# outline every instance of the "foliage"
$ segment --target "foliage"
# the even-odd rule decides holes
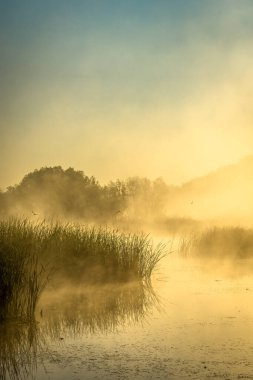
[[[180,248],[181,252],[185,254],[198,256],[206,258],[226,258],[247,259],[253,257],[253,229],[246,229],[239,227],[232,227],[220,228],[216,227],[207,230],[196,236],[194,236],[188,240],[183,240]]]
[[[31,319],[34,313],[35,307],[41,292],[45,284],[46,280],[44,276],[44,267],[39,262],[38,258],[42,248],[39,244],[39,231],[25,222],[14,220],[10,221],[1,221],[0,224],[0,321],[8,318],[21,317],[19,318]]]
[[[123,282],[135,280],[140,281],[148,281],[155,267],[164,254],[164,248],[161,244],[154,248],[152,242],[146,235],[124,234],[114,230],[87,227],[78,225],[62,224],[48,224],[44,222],[34,224],[26,220],[12,219],[0,222],[0,320],[16,317],[31,319],[40,295],[46,283],[49,274],[54,272],[53,279],[56,283],[61,280],[66,281],[66,279],[80,283],[98,283]]]
[[[42,168],[26,175],[23,179],[20,184],[13,187],[9,187],[6,192],[0,193],[0,212],[4,215],[23,216],[30,217],[38,215],[43,218],[51,218],[58,219],[65,218],[69,220],[80,219],[87,221],[113,221],[125,212],[134,217],[143,217],[147,218],[150,214],[157,214],[162,212],[167,194],[168,188],[162,179],[158,179],[153,182],[145,178],[134,177],[123,181],[118,180],[102,187],[93,177],[88,177],[82,172],[70,168],[64,171],[60,166],[48,168]]]

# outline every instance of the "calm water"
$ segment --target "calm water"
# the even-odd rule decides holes
[[[153,290],[139,285],[106,287],[99,289],[63,289],[59,293],[49,292],[42,299],[36,318],[38,323],[33,327],[20,326],[19,332],[13,327],[1,332],[1,368],[2,378],[8,379],[7,373],[12,371],[12,378],[36,379],[40,380],[53,379],[188,379],[253,379],[253,308],[252,304],[253,278],[249,265],[229,264],[199,262],[179,257],[172,253],[168,258],[164,259],[153,279]]]

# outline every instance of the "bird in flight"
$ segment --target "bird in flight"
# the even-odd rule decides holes
[[[33,211],[32,210],[32,214],[36,216],[37,215],[39,215]]]

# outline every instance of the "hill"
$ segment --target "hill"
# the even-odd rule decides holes
[[[253,219],[253,156],[248,156],[236,164],[223,167],[204,176],[192,180],[175,189],[173,193],[170,197],[167,206],[167,212],[169,215],[194,218],[205,220],[211,220],[215,219],[217,221],[234,223],[241,222],[250,223]]]

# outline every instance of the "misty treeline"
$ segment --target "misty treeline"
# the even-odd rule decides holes
[[[0,193],[0,210],[1,216],[9,216],[13,215],[28,216],[36,216],[46,218],[54,218],[81,219],[87,221],[98,221],[102,222],[111,221],[124,217],[135,218],[145,218],[163,215],[170,188],[161,178],[152,181],[146,178],[133,177],[123,181],[121,180],[112,181],[108,184],[102,186],[93,176],[89,177],[81,171],[77,171],[72,168],[65,170],[60,166],[55,167],[45,167],[35,171],[26,175],[18,185],[8,187],[6,191]]]
[[[78,220],[86,222],[111,223],[121,227],[134,230],[146,226],[148,232],[151,228],[167,231],[191,231],[200,228],[203,223],[223,225],[240,225],[252,227],[253,204],[252,200],[253,188],[252,172],[253,168],[253,156],[248,156],[236,164],[223,167],[202,177],[196,178],[179,186],[167,185],[161,177],[153,181],[146,178],[132,177],[125,180],[112,181],[105,185],[101,185],[93,176],[89,177],[81,171],[77,171],[72,168],[65,170],[59,166],[42,168],[26,175],[18,185],[8,187],[6,191],[0,191],[0,217],[10,216],[30,218],[63,219],[73,221]]]

